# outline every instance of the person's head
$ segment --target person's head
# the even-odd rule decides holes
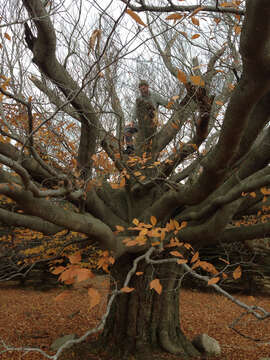
[[[141,80],[139,84],[139,89],[142,96],[147,96],[149,93],[149,85],[147,81],[145,80]]]

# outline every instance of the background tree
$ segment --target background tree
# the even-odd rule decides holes
[[[68,230],[82,234],[84,246],[95,243],[108,250],[102,258],[106,268],[111,264],[112,290],[123,293],[113,305],[106,322],[102,337],[106,344],[114,343],[122,351],[135,353],[138,358],[151,358],[151,347],[160,347],[169,353],[195,356],[199,353],[183,334],[179,321],[179,296],[181,280],[187,271],[192,271],[186,261],[210,273],[209,285],[218,282],[221,276],[211,266],[200,261],[198,250],[221,242],[242,241],[269,236],[270,226],[267,220],[269,186],[269,131],[268,127],[270,86],[268,46],[270,35],[268,20],[270,13],[270,1],[197,2],[191,5],[175,5],[170,1],[164,5],[146,5],[144,1],[134,2],[122,1],[123,5],[110,12],[110,4],[102,9],[98,3],[79,1],[73,8],[62,2],[51,2],[45,5],[39,0],[22,0],[21,5],[9,4],[2,12],[7,30],[4,34],[2,52],[5,60],[2,66],[1,99],[1,139],[0,148],[1,176],[0,194],[12,201],[13,207],[0,207],[0,219],[3,224],[27,228],[49,235]],[[150,103],[138,103],[138,132],[134,155],[129,157],[123,153],[122,132],[124,122],[129,121],[132,106],[135,102],[134,89],[142,75],[163,95],[174,98],[158,119]],[[87,20],[95,8],[99,16],[90,31]],[[32,56],[32,65],[24,68],[20,57],[28,59],[26,52]],[[258,214],[258,223],[247,223],[246,214]],[[72,277],[79,276],[71,267],[68,274]],[[15,59],[13,44],[21,56]],[[6,54],[13,54],[8,64]],[[24,35],[26,44],[19,41]],[[135,68],[132,56],[137,58]]]

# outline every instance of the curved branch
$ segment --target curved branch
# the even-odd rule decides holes
[[[199,6],[198,5],[186,6],[182,6],[174,5],[171,1],[167,1],[169,5],[159,6],[151,5],[146,5],[143,0],[137,1],[142,5],[138,6],[132,5],[129,0],[121,0],[124,4],[128,5],[128,7],[132,10],[136,12],[143,12],[147,11],[152,12],[166,13],[175,11],[180,12],[192,12],[199,8]],[[240,15],[244,15],[245,13],[243,10],[232,7],[228,7],[208,6],[204,6],[202,10],[202,11],[207,12],[234,14]]]
[[[243,60],[243,74],[232,95],[227,108],[224,119],[219,140],[214,150],[202,163],[204,170],[198,180],[190,190],[196,198],[202,200],[220,184],[224,179],[227,173],[231,161],[238,149],[244,130],[248,123],[249,117],[257,103],[270,91],[270,61],[269,50],[270,28],[269,23],[265,20],[270,14],[270,2],[265,0],[259,3],[253,0],[247,2],[248,5],[241,38],[241,52]],[[265,19],[260,22],[260,18]]]
[[[94,153],[96,148],[96,142],[98,134],[98,120],[94,110],[88,99],[82,91],[83,87],[79,87],[66,70],[58,61],[55,54],[56,48],[56,38],[54,29],[51,21],[40,0],[23,0],[23,3],[29,14],[32,17],[37,29],[37,37],[34,42],[33,47],[29,49],[34,53],[33,62],[39,67],[40,71],[44,74],[61,90],[80,116],[82,124],[78,160],[81,167],[86,169],[87,174],[91,168],[91,157]]]
[[[97,241],[110,250],[117,252],[117,243],[114,235],[111,229],[104,223],[90,214],[80,214],[63,208],[59,206],[54,202],[39,198],[35,198],[31,192],[23,190],[16,184],[1,184],[0,192],[17,202],[24,211],[26,213],[33,216],[37,216],[56,225],[70,230],[87,234],[93,241]]]
[[[29,228],[33,230],[38,231],[46,235],[53,235],[60,231],[62,231],[64,228],[56,225],[52,223],[39,218],[38,217],[21,214],[13,212],[0,208],[0,219],[1,223],[2,223],[9,226],[22,227]]]

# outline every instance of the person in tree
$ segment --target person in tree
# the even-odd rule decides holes
[[[138,131],[137,116],[137,105],[138,101],[142,100],[152,105],[153,109],[158,110],[159,105],[166,107],[168,106],[169,100],[164,98],[158,94],[149,90],[149,83],[145,80],[140,80],[139,86],[140,96],[136,100],[132,113],[132,122],[125,126],[124,131],[124,137],[126,146],[125,153],[130,154],[134,152],[134,134]],[[154,118],[154,113],[153,116]]]

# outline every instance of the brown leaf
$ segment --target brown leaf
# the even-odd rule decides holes
[[[94,307],[100,303],[101,297],[100,293],[95,289],[93,288],[89,288],[88,291],[88,295],[90,299],[90,309],[94,308]]]
[[[90,49],[93,50],[94,50],[95,44],[99,39],[101,35],[101,30],[99,29],[95,29],[92,34],[90,38],[89,45]],[[90,50],[89,51],[90,53]]]
[[[200,24],[198,19],[194,17],[191,17],[192,23],[197,26],[201,25]]]
[[[129,293],[133,291],[134,289],[135,288],[131,288],[127,286],[122,288],[121,289],[120,291],[125,293]]]
[[[171,251],[170,254],[177,257],[183,257],[183,256],[180,252],[176,251]]]
[[[130,15],[137,23],[146,27],[147,26],[136,13],[129,9],[127,9],[126,12],[129,16]]]
[[[79,282],[87,280],[90,278],[91,278],[95,277],[91,270],[83,268],[82,269],[78,269],[76,273],[77,273],[77,281]]]
[[[199,76],[191,76],[190,79],[191,81],[194,85],[203,87],[205,84],[204,80]]]
[[[208,285],[210,285],[218,283],[220,279],[219,277],[214,277],[216,278],[213,278],[208,281]]]
[[[192,263],[196,262],[197,261],[199,257],[199,253],[197,251],[193,256],[191,260],[189,261]]]
[[[155,226],[157,224],[157,220],[155,216],[151,216],[150,221],[153,226]]]
[[[124,227],[119,225],[116,225],[116,230],[120,232],[124,231]]]
[[[8,33],[4,33],[4,37],[8,40],[11,40],[11,38],[9,34]]]
[[[187,79],[186,75],[182,70],[178,69],[177,76],[178,80],[181,82],[185,84],[186,82],[187,84]]]
[[[172,14],[166,17],[165,19],[168,20],[174,20],[174,24],[177,20],[181,20],[183,17],[183,15],[177,13],[173,13],[175,14]]]
[[[68,257],[69,260],[71,264],[73,264],[77,263],[81,261],[81,256],[80,252],[78,252],[69,256]]]
[[[240,278],[241,278],[242,274],[242,271],[240,266],[239,266],[234,270],[233,274],[233,278],[236,280]]]
[[[58,275],[64,271],[65,269],[66,271],[66,268],[62,266],[60,266],[53,269],[55,270],[51,271],[53,273],[51,274]]]
[[[185,259],[178,259],[177,262],[178,264],[182,264],[187,263],[187,260]]]
[[[159,279],[155,279],[151,281],[150,284],[150,289],[154,289],[159,295],[162,293],[162,286]]]

